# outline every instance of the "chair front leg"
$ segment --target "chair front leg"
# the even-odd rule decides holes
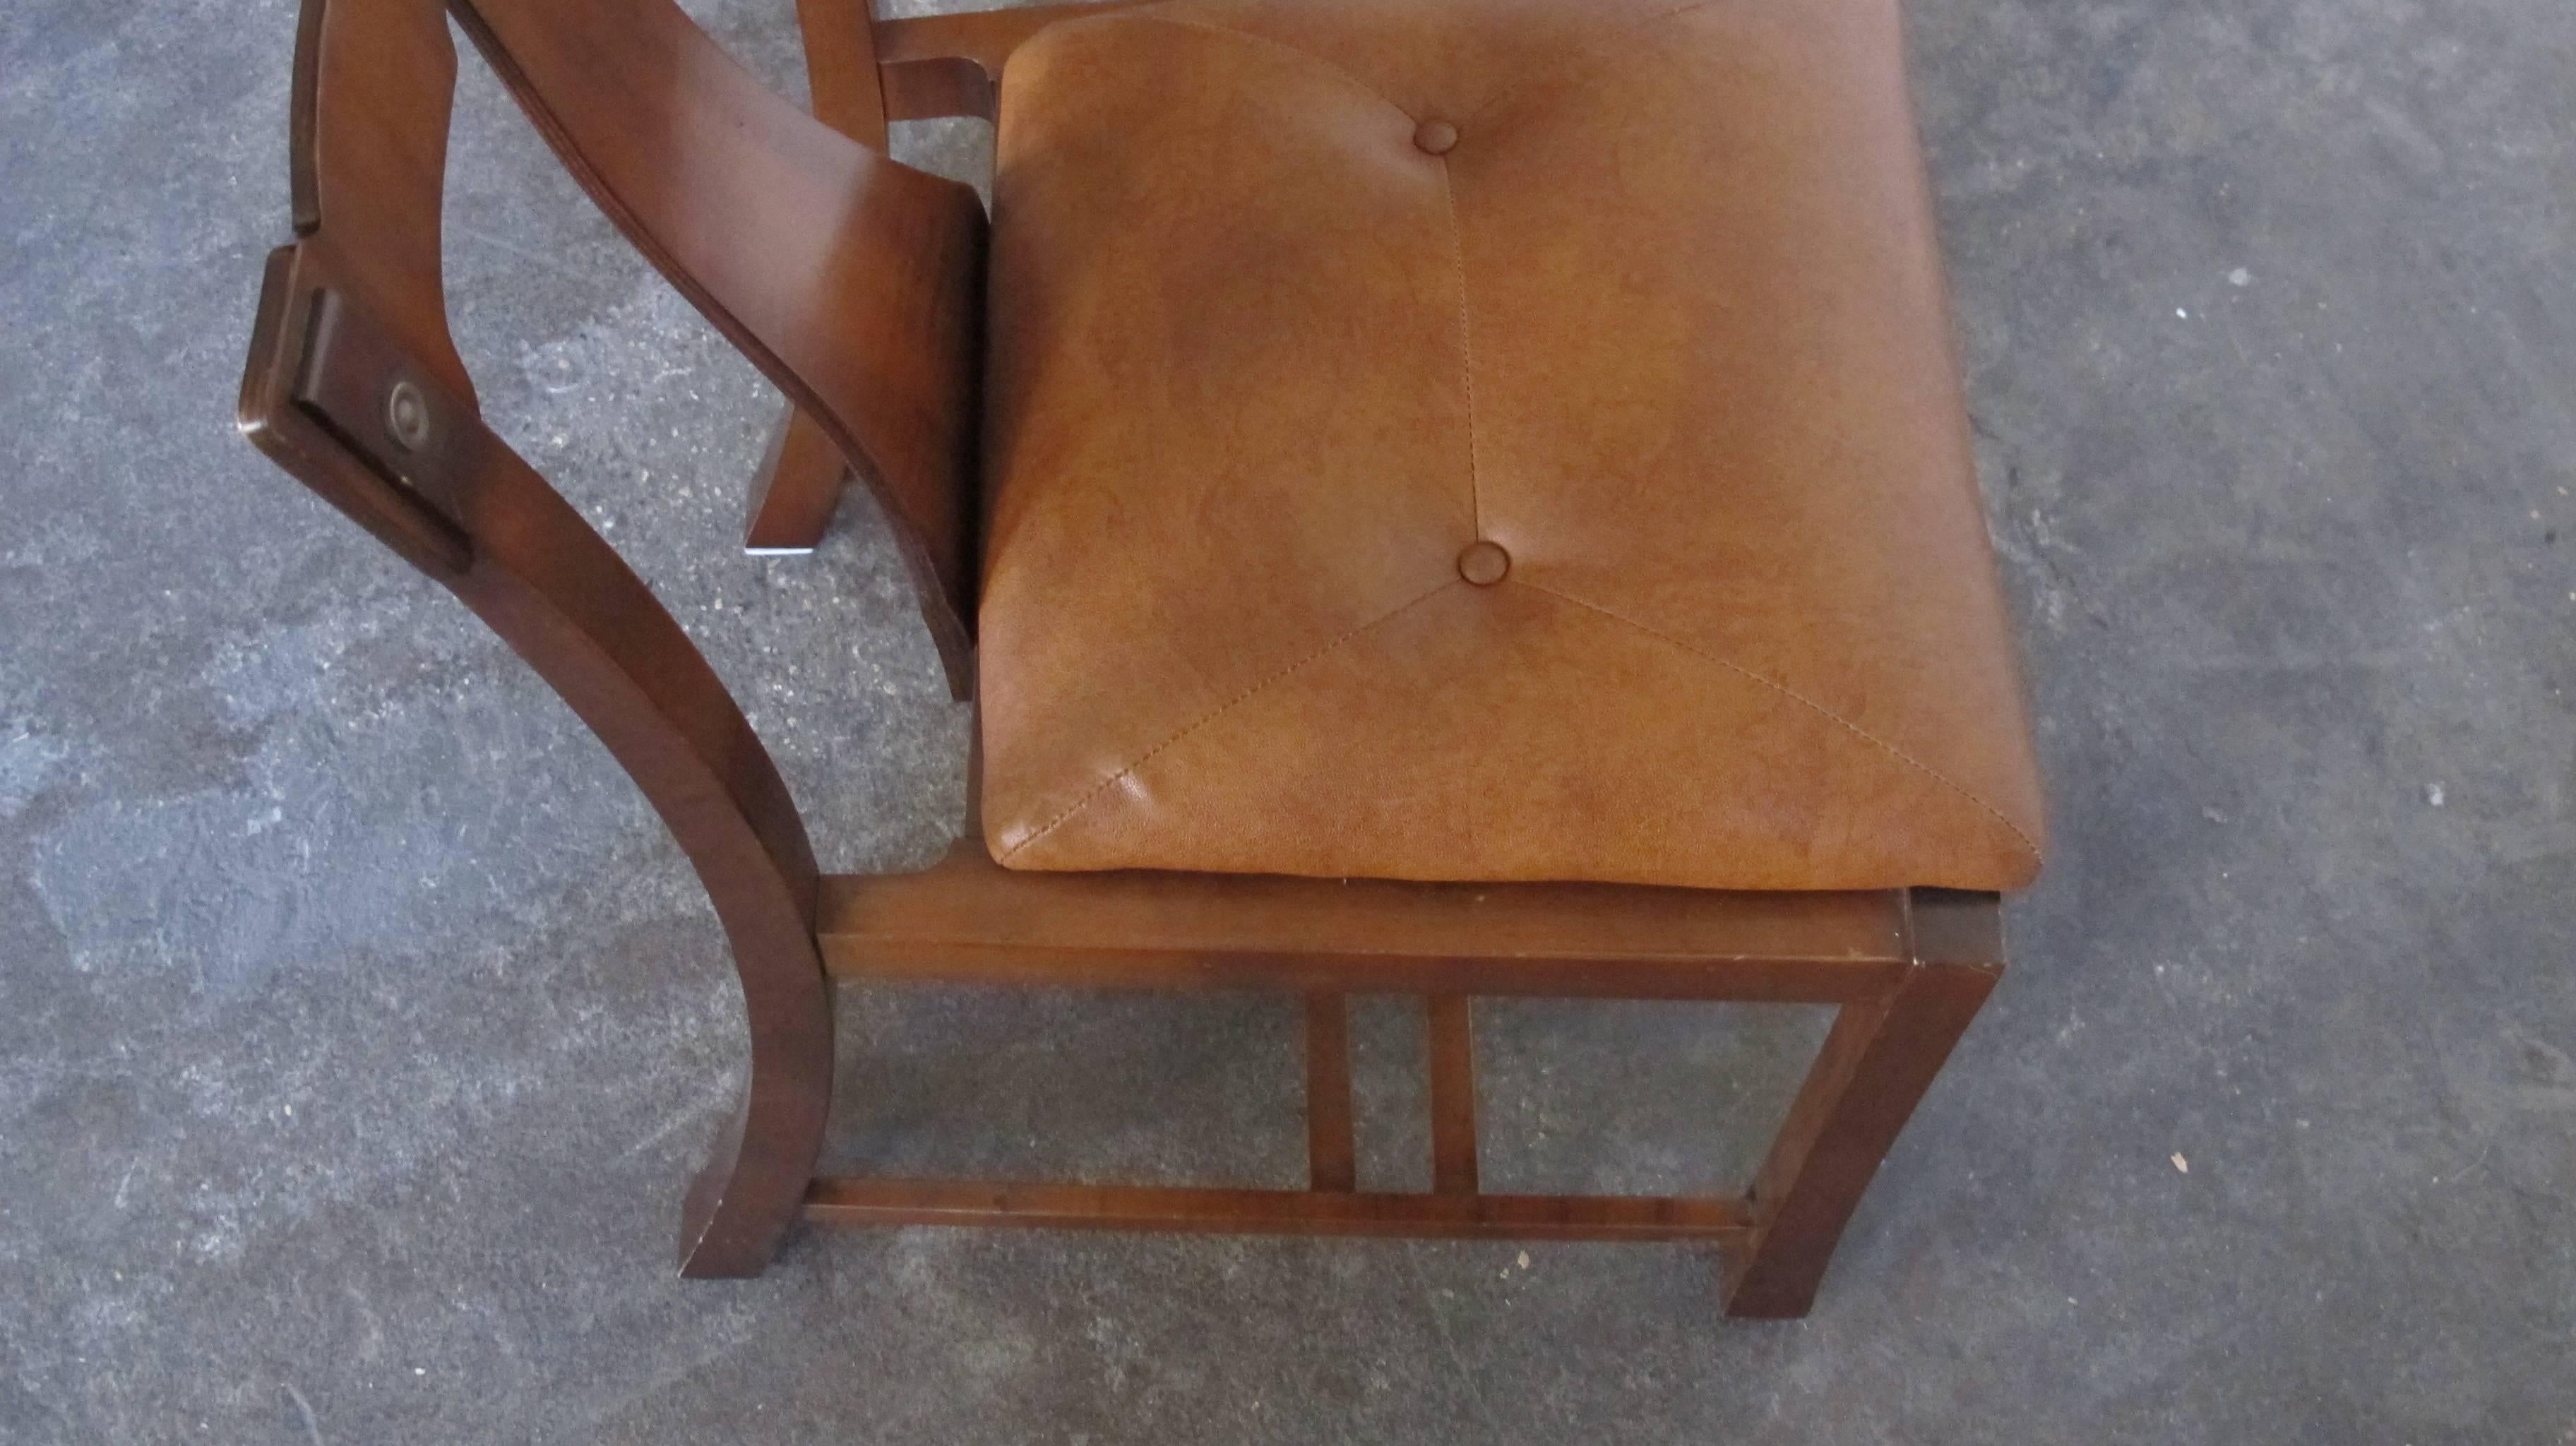
[[[1730,1317],[1793,1318],[1808,1314],[1839,1239],[1878,1166],[2003,971],[1998,899],[1993,895],[1914,889],[1907,903],[1914,961],[1897,985],[1885,995],[1844,1004],[1754,1181],[1754,1231],[1749,1249],[1728,1256],[1723,1298]]]

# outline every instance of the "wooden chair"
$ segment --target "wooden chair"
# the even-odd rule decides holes
[[[800,0],[817,120],[763,88],[663,0],[305,0],[292,93],[293,242],[270,257],[238,415],[257,447],[485,618],[597,732],[667,822],[704,882],[733,949],[751,1029],[747,1096],[684,1203],[684,1274],[760,1272],[794,1222],[1714,1242],[1731,1315],[1803,1315],[1865,1184],[2002,971],[1997,895],[2037,869],[2037,793],[1958,404],[1889,2],[1590,5],[1563,0],[1191,0],[871,21],[861,0]],[[438,229],[454,61],[451,13],[596,203],[791,403],[754,495],[753,548],[811,547],[848,473],[873,489],[900,540],[958,697],[984,696],[976,828],[934,869],[896,877],[823,874],[771,758],[689,639],[601,538],[485,423],[445,322]],[[834,986],[938,981],[1029,987],[1290,990],[1304,999],[1310,1189],[1290,1191],[815,1177],[831,1090]],[[1505,1195],[1480,1190],[1469,1000],[1478,995],[1831,1003],[1836,1021],[1748,1191],[1727,1199]],[[1134,613],[1084,591],[1088,567],[1137,595],[1161,545],[1056,564],[1091,535],[1048,477],[1092,469],[1122,516],[1186,496],[1190,577],[1329,571],[1374,545],[1358,500],[1318,515],[1363,532],[1307,545],[1275,511],[1252,561],[1230,512],[1277,452],[1332,486],[1424,490],[1365,478],[1439,466],[1462,414],[1467,473],[1458,572],[1330,637],[1213,641],[1204,679],[1159,676],[1103,714],[1065,670],[1139,635]],[[1422,1194],[1362,1190],[1355,1171],[1346,997],[1417,994],[1428,1004],[1434,1188]],[[1382,194],[1396,210],[1369,302],[1369,325],[1462,349],[1432,375],[1401,339],[1362,337],[1350,377],[1296,358],[1353,343],[1306,298],[1255,334],[1191,334],[1191,296],[1255,307],[1341,262],[1292,230]],[[1642,427],[1688,485],[1653,495],[1639,548],[1707,538],[1703,559],[1594,568],[1526,519],[1572,489],[1584,520],[1617,513],[1630,493],[1544,458],[1562,436],[1523,379],[1584,391],[1574,418],[1600,477],[1645,476],[1621,440]],[[1003,155],[992,227],[972,192],[885,158],[887,121],[999,112]],[[1470,667],[1403,711],[1466,695],[1480,712],[1391,730],[1328,672],[1416,664],[1468,634],[1512,668]],[[1608,341],[1582,317],[1528,341],[1513,312],[1636,291],[1673,247],[1726,274]],[[1101,463],[1081,448],[1226,367],[1289,367],[1189,433]],[[1564,173],[1573,208],[1485,227],[1490,208],[1546,201],[1478,145],[1506,131],[1526,152],[1589,143],[1608,158]],[[1716,633],[1598,595],[1641,567],[1692,618],[1723,604],[1758,618]],[[1254,171],[1205,224],[1168,177],[1213,153]],[[1621,246],[1661,208],[1688,230],[1657,252],[1560,248],[1590,225]],[[1083,333],[1148,314],[1194,349],[1187,370],[1158,370],[1153,337]],[[1425,115],[1432,62],[1479,76],[1478,106]],[[1080,206],[1184,207],[1103,242]],[[1620,668],[1515,711],[1535,669]],[[1706,134],[1617,110],[1704,97]],[[1313,196],[1285,196],[1260,168],[1309,171],[1347,158]],[[1343,476],[1338,425],[1377,426],[1374,460]],[[1185,282],[1152,271],[1196,245],[1235,248]],[[1613,342],[1614,392],[1559,358]],[[1654,387],[1705,388],[1672,424],[1646,413]],[[1539,116],[1508,99],[1548,88],[1587,99]],[[1263,598],[1245,614],[1286,632],[1298,604]],[[1334,50],[1333,27],[1414,26]],[[1152,132],[1161,151],[1133,160],[1118,138]],[[1681,190],[1635,190],[1679,165]]]

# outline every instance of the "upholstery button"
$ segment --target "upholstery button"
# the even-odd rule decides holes
[[[1491,586],[1501,581],[1509,571],[1511,560],[1506,549],[1491,541],[1478,541],[1465,548],[1459,556],[1457,566],[1461,577],[1472,584],[1482,587]]]
[[[1448,122],[1437,120],[1425,120],[1419,124],[1414,134],[1414,142],[1419,149],[1431,155],[1443,155],[1453,148],[1459,138],[1457,128]]]

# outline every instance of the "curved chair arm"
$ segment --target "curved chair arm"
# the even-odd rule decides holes
[[[831,1089],[831,1001],[814,940],[817,864],[787,788],[738,706],[677,623],[582,517],[486,426],[446,325],[438,229],[456,58],[439,0],[306,0],[298,35],[291,148],[296,242],[271,255],[240,401],[240,426],[261,450],[453,592],[538,670],[609,747],[671,828],[704,882],[735,952],[753,1040],[745,1108],[684,1207],[683,1268],[700,1276],[756,1273],[795,1214],[818,1152]],[[943,651],[963,657],[964,476],[972,392],[938,390],[973,360],[972,295],[983,221],[971,192],[878,158],[762,90],[665,0],[461,0],[456,11],[583,183],[673,280],[854,454],[875,460],[893,518],[906,532]]]

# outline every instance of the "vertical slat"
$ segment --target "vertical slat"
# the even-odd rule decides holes
[[[1316,1191],[1349,1192],[1356,1190],[1356,1161],[1350,1067],[1347,995],[1319,991],[1305,996],[1306,1090],[1310,1187]]]
[[[1428,1012],[1434,1189],[1439,1194],[1475,1194],[1478,1189],[1475,1085],[1470,1000],[1462,995],[1434,995],[1426,998]]]

